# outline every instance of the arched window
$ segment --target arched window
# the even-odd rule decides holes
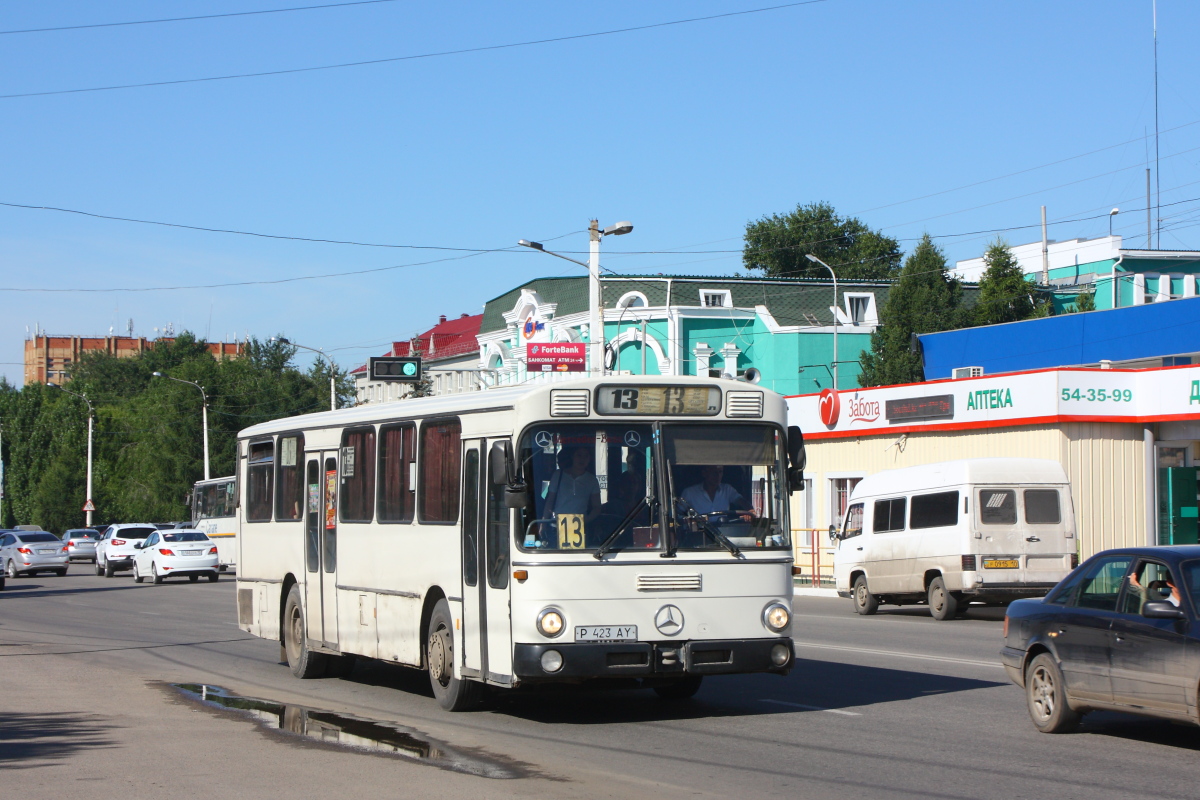
[[[643,308],[649,306],[647,297],[642,293],[638,291],[633,291],[627,293],[620,298],[615,306],[619,309],[628,308]]]

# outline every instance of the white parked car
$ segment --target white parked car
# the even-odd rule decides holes
[[[115,524],[108,527],[96,547],[96,574],[111,577],[118,571],[131,569],[133,556],[136,552],[134,545],[144,540],[158,529],[152,525],[146,524]]]
[[[140,583],[149,576],[156,584],[161,583],[169,576],[186,576],[194,583],[203,575],[211,582],[219,580],[218,557],[218,547],[203,532],[196,530],[163,530],[152,533],[142,542],[136,544],[132,568],[135,582]]]

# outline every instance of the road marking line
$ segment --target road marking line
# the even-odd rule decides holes
[[[1003,669],[1002,663],[912,653],[878,649],[852,647],[848,646],[794,641],[795,647],[803,647],[843,651],[922,660],[926,660]]]
[[[779,700],[769,699],[759,699],[763,702],[815,711],[819,711],[848,716],[863,716],[860,713],[814,706]]]

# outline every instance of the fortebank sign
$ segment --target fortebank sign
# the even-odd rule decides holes
[[[1165,420],[1200,420],[1200,365],[1142,370],[1058,369],[888,387],[865,388],[788,397],[790,423],[799,425],[807,436],[822,438],[928,429],[960,429],[1082,421],[1143,422]]]

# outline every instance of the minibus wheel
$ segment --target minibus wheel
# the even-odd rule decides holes
[[[956,615],[958,608],[958,601],[946,588],[942,577],[938,576],[931,581],[928,592],[928,604],[932,617],[938,621],[951,619]]]
[[[431,615],[428,628],[429,632],[426,647],[426,660],[432,690],[439,703],[444,709],[454,712],[474,709],[482,702],[485,688],[483,684],[453,677],[454,652],[453,645],[453,621],[447,601],[443,598],[437,602]]]
[[[325,672],[328,657],[324,654],[312,652],[307,648],[305,619],[300,589],[298,585],[292,585],[286,601],[283,619],[283,647],[286,660],[292,672],[296,677],[304,679],[321,677]]]
[[[878,599],[870,592],[865,575],[859,575],[855,581],[853,591],[853,601],[856,612],[861,615],[871,615],[877,612],[878,606]]]

